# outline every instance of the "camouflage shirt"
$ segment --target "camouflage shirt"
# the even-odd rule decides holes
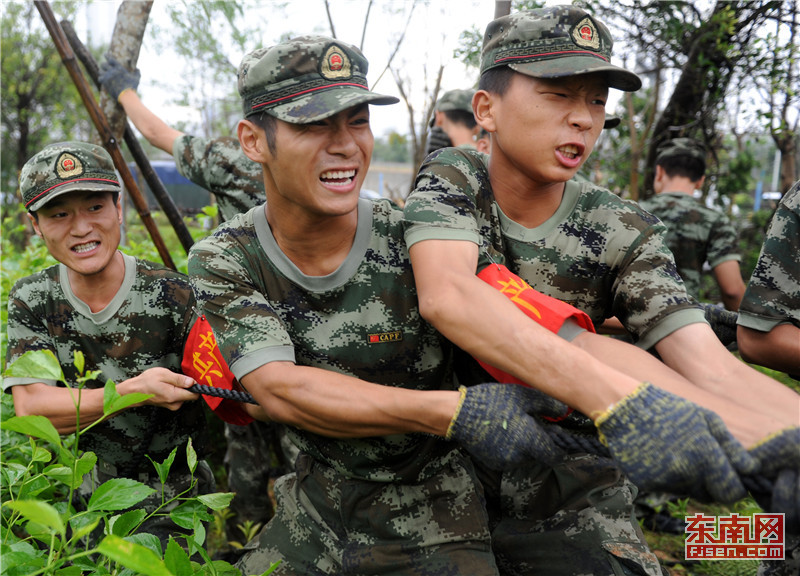
[[[261,166],[248,158],[241,150],[238,140],[234,138],[208,139],[187,135],[176,139],[173,145],[173,156],[179,173],[193,182],[214,194],[224,219],[229,220],[239,214],[265,202],[263,176]]]
[[[8,338],[7,359],[9,364],[29,350],[51,350],[59,360],[68,383],[76,383],[78,374],[73,364],[73,351],[80,350],[84,353],[86,370],[100,370],[100,375],[85,385],[89,388],[102,388],[109,378],[117,383],[133,377],[150,368],[161,367],[180,373],[183,344],[194,319],[192,309],[194,299],[186,277],[155,264],[124,255],[125,275],[121,288],[109,305],[95,313],[73,294],[69,284],[66,266],[59,264],[17,281],[10,294],[8,308]],[[194,446],[203,455],[199,431],[204,429],[204,410],[202,401],[187,403],[177,411],[151,406],[131,408],[99,424],[81,437],[81,449],[94,451],[98,457],[122,470],[152,470],[152,465],[144,457],[146,453],[159,462],[175,447],[184,444],[191,435],[195,437]],[[39,382],[55,386],[63,383],[30,378],[4,378],[3,388]]]
[[[740,260],[740,256],[737,252],[737,233],[727,216],[719,211],[705,206],[702,202],[687,194],[664,192],[640,202],[641,207],[659,218],[667,227],[666,243],[674,255],[678,271],[683,280],[688,292],[695,298],[699,298],[703,265],[707,261],[712,269],[728,260]]]
[[[800,182],[797,182],[783,197],[772,219],[757,263],[740,306],[738,323],[746,327],[767,332],[780,322],[790,322],[800,328]]]
[[[420,317],[412,270],[402,236],[402,213],[386,200],[377,201],[361,200],[358,209],[358,227],[350,255],[334,273],[323,277],[306,276],[282,253],[272,234],[263,207],[256,208],[231,220],[191,248],[188,267],[194,291],[216,335],[220,349],[237,379],[271,361],[286,361],[341,373],[382,385],[422,390],[453,388],[449,347],[439,334]],[[429,436],[412,434],[354,439],[336,439],[289,427],[289,432],[300,449],[346,475],[377,481],[392,481],[418,477],[432,456],[451,449],[445,442]]]
[[[703,313],[688,295],[676,270],[672,255],[664,242],[665,228],[658,220],[637,206],[589,183],[567,182],[561,205],[550,219],[534,229],[527,229],[506,217],[495,202],[489,179],[487,155],[474,151],[450,148],[430,156],[422,166],[413,191],[405,205],[407,246],[426,239],[451,239],[471,241],[482,247],[479,269],[491,259],[505,264],[539,291],[568,303],[586,312],[595,324],[616,315],[642,348],[648,348],[675,330],[690,323],[703,322]]]

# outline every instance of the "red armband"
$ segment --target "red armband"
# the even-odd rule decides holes
[[[568,304],[534,290],[527,282],[509,270],[504,265],[490,264],[477,274],[480,279],[499,291],[511,301],[530,318],[552,332],[557,334],[563,325],[568,319],[572,319],[581,327],[591,332],[595,332],[592,321],[586,313]],[[489,373],[497,382],[527,385],[516,377],[478,360],[481,367]],[[549,420],[558,421],[562,418],[546,418]],[[571,407],[564,417],[573,411]]]
[[[184,374],[190,376],[199,384],[210,386],[223,389],[233,390],[235,378],[220,352],[212,329],[205,316],[200,316],[191,329],[185,346],[181,366]],[[253,418],[245,411],[240,402],[213,396],[202,395],[203,399],[218,417],[229,423],[237,425],[246,425],[252,422]]]

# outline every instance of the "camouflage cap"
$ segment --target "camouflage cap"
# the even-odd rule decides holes
[[[359,49],[329,37],[319,36],[305,36],[295,38],[268,48],[259,49],[245,56],[238,70],[238,89],[243,102],[243,112],[246,117],[263,111],[283,121],[299,124],[322,120],[354,106],[365,103],[384,105],[399,102],[397,97],[380,95],[369,90],[366,77],[369,63]]]
[[[436,104],[436,110],[441,111],[458,110],[473,113],[472,103],[472,98],[475,92],[474,90],[462,90],[458,89],[445,92],[439,99]]]
[[[481,74],[491,69],[506,65],[519,73],[538,78],[557,78],[597,72],[605,72],[610,87],[626,91],[635,91],[641,87],[641,79],[634,73],[610,63],[613,40],[607,27],[579,7],[564,5],[514,13],[491,21],[485,32],[481,57]]]
[[[78,191],[100,191],[119,192],[121,187],[116,174],[113,160],[106,150],[100,146],[89,143],[72,141],[51,144],[29,159],[22,168],[20,176],[20,189],[25,207],[33,213],[55,198],[69,192]]]
[[[704,146],[697,140],[690,138],[681,137],[666,141],[659,145],[656,155],[656,165],[667,159],[679,157],[690,157],[705,163],[706,157],[706,151]]]

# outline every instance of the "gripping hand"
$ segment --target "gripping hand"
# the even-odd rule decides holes
[[[122,92],[128,89],[136,90],[140,79],[140,72],[137,68],[132,72],[127,69],[123,66],[114,58],[107,53],[105,62],[100,67],[100,71],[99,80],[104,89],[117,101]]]
[[[752,473],[759,465],[734,438],[717,415],[689,401],[655,387],[649,383],[643,383],[632,393],[610,408],[595,421],[600,437],[629,478],[642,489],[662,489],[698,497],[710,496],[714,500],[722,503],[735,501],[745,496],[746,492],[737,473]]]
[[[491,383],[459,388],[461,395],[459,404],[448,428],[446,438],[457,441],[477,460],[494,470],[504,470],[515,466],[527,460],[537,460],[547,463],[555,462],[562,453],[533,415],[546,406],[549,397],[536,390],[518,385]]]
[[[749,450],[750,455],[760,463],[760,473],[767,477],[775,477],[781,469],[791,469],[800,470],[800,427],[792,427],[783,430],[761,441]]]

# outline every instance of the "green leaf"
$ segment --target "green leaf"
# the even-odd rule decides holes
[[[73,359],[74,357],[73,363],[79,374],[83,374],[85,366],[85,358],[81,350],[77,350],[73,352]]]
[[[29,416],[15,416],[0,423],[0,428],[29,435],[38,438],[43,439],[57,446],[61,446],[61,438],[53,424],[46,417],[39,415],[31,415]]]
[[[56,570],[54,573],[57,576],[81,576],[82,572],[79,566],[70,566]]]
[[[35,500],[19,500],[11,502],[7,502],[2,505],[16,511],[29,521],[34,522],[44,527],[50,531],[56,532],[62,535],[65,535],[65,526],[57,510],[52,506],[46,502]]]
[[[213,493],[211,494],[198,495],[197,499],[205,505],[213,510],[221,510],[229,506],[234,496],[234,493]]]
[[[115,478],[105,482],[94,491],[89,501],[87,509],[91,511],[96,510],[122,510],[130,507],[140,502],[155,492],[154,489],[134,480],[125,478]]]
[[[177,453],[177,447],[174,447],[167,458],[161,463],[154,461],[149,455],[145,455],[153,464],[162,483],[166,483],[168,475]]]
[[[133,393],[121,395],[117,392],[116,387],[113,381],[108,380],[104,387],[104,398],[103,407],[104,415],[107,416],[119,411],[123,410],[131,406],[142,402],[154,396],[153,394]]]
[[[164,556],[164,562],[170,572],[176,576],[191,576],[193,572],[189,556],[183,548],[170,536]]]
[[[33,451],[31,458],[31,462],[49,462],[52,458],[52,453],[48,450],[40,446],[34,446]]]
[[[52,466],[45,469],[44,473],[45,475],[69,486],[75,488],[78,486],[72,486],[73,482],[73,469],[63,466]]]
[[[186,456],[187,464],[191,473],[194,474],[197,466],[198,461],[196,452],[193,447],[192,440],[193,439],[189,438],[186,448]]]
[[[208,512],[206,508],[202,503],[195,500],[191,500],[181,504],[170,512],[170,518],[179,526],[186,529],[194,529],[195,519],[203,521],[210,521],[214,518]]]
[[[110,519],[111,532],[116,535],[122,537],[129,535],[132,530],[141,523],[147,514],[147,512],[143,509],[135,509],[113,517]]]
[[[7,368],[3,375],[5,377],[34,378],[46,380],[53,380],[64,382],[65,378],[59,361],[51,350],[38,350],[26,352],[21,356]]]
[[[86,535],[92,532],[99,524],[103,517],[101,513],[97,512],[98,513],[85,513],[74,516],[70,519],[69,523],[72,530],[71,539],[72,543],[78,541]]]
[[[112,534],[103,539],[98,546],[98,551],[112,560],[140,574],[147,576],[172,576],[161,558],[151,550],[133,542],[126,541],[118,536]]]

